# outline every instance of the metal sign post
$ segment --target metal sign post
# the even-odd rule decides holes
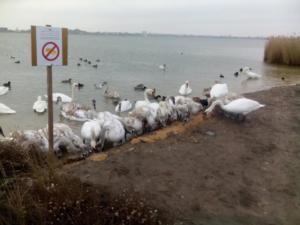
[[[48,131],[49,153],[53,153],[54,138],[53,137],[53,99],[52,92],[53,94],[52,83],[52,66],[62,66],[67,65],[68,61],[68,30],[65,28],[56,28],[48,25],[44,27],[40,26],[31,26],[31,44],[32,62],[32,66],[47,66],[47,85],[48,107]]]
[[[53,97],[52,92],[53,94],[52,87],[52,65],[48,66],[47,67],[47,86],[48,104],[48,136],[49,148],[49,152],[53,152],[53,143],[54,145],[53,136]]]

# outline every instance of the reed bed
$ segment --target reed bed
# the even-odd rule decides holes
[[[300,66],[300,37],[271,37],[267,42],[265,48],[264,57],[264,61],[268,63],[274,64],[278,64],[292,66]]]

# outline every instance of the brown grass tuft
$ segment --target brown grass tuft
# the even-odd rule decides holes
[[[102,187],[96,187],[82,182],[78,179],[62,175],[59,171],[61,169],[60,164],[53,159],[49,160],[44,155],[39,153],[37,149],[31,149],[25,150],[19,146],[12,143],[0,143],[0,224],[7,225],[51,225],[61,224],[68,225],[91,225],[95,224],[99,225],[128,224],[169,224],[169,220],[165,214],[147,204],[146,200],[134,193],[124,190],[124,192],[117,195],[112,195],[109,191]]]
[[[264,57],[264,61],[268,63],[276,64],[280,64],[292,66],[300,66],[300,38],[298,37],[271,37],[266,44],[265,48]]]

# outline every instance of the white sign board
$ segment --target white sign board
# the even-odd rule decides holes
[[[48,66],[52,65],[56,66],[67,65],[67,43],[63,43],[67,40],[67,33],[61,28],[53,27],[49,27],[37,26],[32,28],[32,65],[37,65]]]

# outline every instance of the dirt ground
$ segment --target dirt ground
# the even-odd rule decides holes
[[[102,154],[96,154],[86,160],[64,166],[67,174],[79,177],[82,181],[105,187],[115,193],[120,193],[125,190],[142,195],[148,202],[159,210],[167,211],[173,218],[176,224],[205,224],[256,225],[260,224],[271,225],[285,224],[296,225],[300,224],[300,85],[295,86],[281,87],[245,95],[256,100],[267,106],[249,115],[245,122],[237,122],[218,114],[204,120],[201,114],[188,124],[176,124],[172,126],[177,134],[164,135],[172,131],[158,133],[135,140],[120,147],[112,149]]]

